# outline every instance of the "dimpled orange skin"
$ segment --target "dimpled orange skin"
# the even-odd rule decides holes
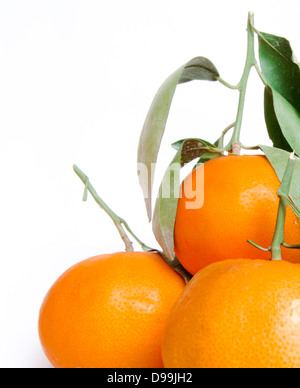
[[[204,169],[204,202],[202,208],[190,210],[186,208],[186,204],[191,201],[185,193],[192,184],[195,190],[196,178],[196,173],[195,169],[185,180],[182,186],[182,196],[179,200],[174,232],[175,246],[175,252],[181,263],[191,274],[195,274],[200,269],[216,261],[243,257],[249,259],[270,259],[270,253],[261,251],[251,245],[246,241],[249,239],[266,248],[270,246],[274,233],[279,201],[277,194],[280,184],[274,170],[264,155],[249,155],[237,156],[231,155],[218,158],[199,166],[198,169]],[[285,227],[285,238],[287,244],[300,244],[300,230],[299,221],[288,206]],[[283,258],[292,262],[300,262],[300,250],[282,249]],[[196,187],[199,198],[203,189],[201,185]]]
[[[166,368],[300,368],[300,265],[290,263],[286,261],[274,261],[233,259],[212,264],[197,273],[187,286],[179,300],[174,306],[167,321],[163,337],[162,348],[164,364]]]
[[[79,263],[69,269],[57,280],[48,293],[40,309],[39,326],[40,339],[45,353],[51,363],[57,368],[159,368],[163,367],[161,355],[161,338],[165,321],[172,306],[178,298],[185,285],[183,279],[166,264],[158,253],[125,252],[119,253],[98,256]]]

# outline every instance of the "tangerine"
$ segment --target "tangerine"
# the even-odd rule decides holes
[[[162,344],[163,359],[165,368],[300,368],[300,265],[290,263],[286,261],[273,261],[242,259],[234,259],[214,263],[199,271],[186,287],[182,295],[172,309],[165,328]]]
[[[264,155],[230,155],[214,159],[199,166],[183,181],[176,218],[174,233],[175,252],[180,262],[192,275],[207,265],[216,261],[239,258],[256,259],[263,259],[267,260],[271,258],[270,252],[259,251],[246,241],[249,239],[267,248],[271,243],[276,223],[276,218],[279,202],[277,194],[280,182],[274,170]],[[285,234],[286,242],[290,244],[300,244],[300,230],[299,221],[288,206],[285,227]],[[300,251],[282,248],[283,259],[293,262],[300,262]],[[190,208],[196,198],[200,204],[202,195],[203,205],[198,208]],[[204,169],[204,181],[197,183],[197,177],[202,175],[196,169]]]
[[[102,255],[85,260],[68,269],[54,284],[46,296],[41,306],[39,320],[39,334],[44,351],[50,362],[57,368],[158,368],[163,367],[161,353],[161,340],[164,324],[170,310],[185,286],[183,278],[170,268],[158,253],[133,252]]]

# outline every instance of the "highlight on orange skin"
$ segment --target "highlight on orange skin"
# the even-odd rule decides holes
[[[170,268],[158,253],[132,252],[122,252],[113,254],[102,255],[78,263],[65,272],[55,283],[49,291],[43,302],[40,312],[39,323],[39,334],[44,351],[50,362],[57,368],[159,368],[163,367],[161,355],[161,338],[164,325],[171,308],[185,287],[184,279]]]
[[[188,284],[181,296],[172,309],[165,327],[162,344],[163,361],[166,368],[300,368],[300,265],[282,261],[273,261],[242,259],[234,259],[216,262],[199,271]]]
[[[266,248],[270,246],[275,228],[279,199],[277,195],[280,183],[274,170],[264,155],[245,155],[241,156],[231,155],[214,159],[203,164],[196,168],[204,170],[204,179],[202,183],[197,189],[204,198],[203,207],[196,209],[188,209],[186,205],[192,201],[185,193],[185,184],[189,187],[195,186],[197,173],[195,169],[184,181],[182,187],[182,196],[179,200],[174,232],[175,246],[175,252],[181,263],[192,275],[204,267],[216,261],[237,258],[261,259],[268,260],[271,256],[270,252],[264,252],[259,250],[246,241],[251,240]],[[288,206],[285,227],[285,239],[288,244],[300,244],[300,230],[299,221]],[[294,250],[282,248],[283,259],[293,262],[300,262],[300,250]]]

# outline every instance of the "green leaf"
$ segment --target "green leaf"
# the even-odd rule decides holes
[[[196,57],[186,64],[184,71],[181,76],[179,83],[185,83],[194,80],[202,80],[215,81],[219,75],[218,71],[212,62],[208,59],[204,57]]]
[[[197,162],[194,167],[194,169],[198,167],[199,165],[207,162],[213,159],[215,159],[224,155],[222,153],[214,152],[212,152],[208,151],[201,155],[201,156]]]
[[[298,65],[294,61],[294,56],[289,42],[284,38],[262,32],[258,32],[259,44],[259,55],[262,72],[269,86],[280,94],[300,112],[300,70]]]
[[[274,110],[279,124],[284,137],[288,142],[292,149],[300,156],[300,113],[284,98],[274,90],[272,92],[273,98]]]
[[[193,138],[193,143],[189,144],[188,139],[184,139],[176,142],[172,144],[172,147],[178,151],[181,150],[183,143],[186,142],[185,146],[186,148],[186,154],[189,154],[184,157],[191,156],[195,147],[195,140],[199,140],[199,144],[203,144],[204,145],[199,148],[196,144],[196,151],[195,155],[197,158],[197,149],[200,150],[198,149],[204,150],[204,152],[205,153],[201,152],[200,157],[195,166],[193,167],[195,168],[200,164],[202,164],[212,159],[214,159],[218,157],[223,156],[223,152],[218,148],[218,145],[221,139],[221,138],[217,140],[213,145],[209,142],[202,139],[197,139]],[[205,149],[206,147],[207,151],[205,151]]]
[[[259,38],[263,39],[267,44],[281,56],[289,60],[291,60],[293,55],[293,51],[292,50],[289,42],[286,38],[262,32],[259,33]]]
[[[273,146],[287,151],[293,151],[283,134],[280,126],[278,122],[274,108],[273,99],[272,89],[266,86],[264,94],[264,108],[265,120],[269,136],[273,143]]]
[[[300,220],[300,207],[296,206],[295,203],[291,200],[289,196],[287,196],[283,193],[281,193],[280,196],[284,198],[289,206],[290,206],[297,218],[298,217]]]
[[[153,219],[153,232],[165,255],[170,260],[174,260],[175,256],[174,247],[174,229],[181,183],[180,182],[180,170],[183,165],[207,153],[208,148],[206,144],[198,139],[185,139],[185,140],[175,143],[178,150],[174,158],[168,168],[162,180],[160,187],[158,196],[156,201]],[[215,149],[211,149],[211,153],[213,153]]]
[[[174,149],[178,151],[182,149],[183,144],[191,153],[194,148],[199,149],[199,146],[202,150],[204,146],[205,147],[210,150],[211,149],[217,150],[217,149],[216,145],[212,144],[209,142],[202,139],[192,138],[194,139],[183,139],[176,142],[171,145]],[[198,144],[196,143],[198,140]]]
[[[270,163],[274,169],[280,182],[282,181],[290,154],[289,152],[276,148],[263,145],[260,145],[261,150],[264,152]],[[290,190],[289,196],[292,202],[294,203],[295,207],[300,209],[300,158],[296,156],[296,159]]]
[[[220,149],[222,149],[224,145],[224,134],[222,134],[220,138],[219,138],[212,144],[207,142],[209,147],[208,151],[207,151],[203,154],[201,156],[194,167],[194,169],[198,167],[201,164],[206,163],[206,162],[219,157],[224,156],[224,152]]]
[[[155,166],[157,159],[159,150],[164,133],[171,105],[176,88],[179,83],[184,83],[194,79],[215,81],[217,80],[218,72],[213,64],[207,59],[203,57],[197,57],[181,67],[172,74],[163,84],[159,89],[152,103],[143,127],[139,142],[138,151],[138,163],[139,181],[144,195],[147,212],[149,220],[151,220],[152,214],[152,187],[155,171]]]

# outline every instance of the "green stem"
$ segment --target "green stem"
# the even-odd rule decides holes
[[[286,212],[287,205],[287,201],[282,197],[280,197],[275,231],[271,245],[271,260],[282,260],[281,247],[284,243],[284,231]],[[287,195],[289,194],[293,172],[295,161],[295,157],[293,153],[292,153],[289,158],[287,165],[281,185],[279,191],[284,193]]]
[[[255,65],[255,67],[258,74],[261,80],[265,86],[268,86],[268,84],[262,73],[261,69],[260,69],[258,64],[256,60]]]
[[[235,124],[236,123],[232,123],[224,129],[222,133],[220,138],[217,143],[215,143],[217,147],[218,148],[220,149],[222,154],[223,154],[225,150],[224,147],[224,140],[225,136],[228,132],[230,129],[234,128]]]
[[[126,251],[134,251],[133,246],[125,231],[126,230],[139,244],[144,251],[152,251],[155,249],[150,248],[143,243],[132,231],[126,221],[114,213],[107,205],[99,196],[89,181],[89,178],[74,164],[73,168],[75,172],[84,184],[85,186],[83,200],[87,200],[87,192],[89,192],[92,196],[96,202],[108,215],[112,219],[125,245]]]
[[[236,154],[239,154],[240,150],[240,136],[245,103],[247,85],[251,69],[256,63],[254,47],[254,32],[252,26],[254,22],[254,17],[253,13],[249,12],[248,17],[248,26],[247,31],[248,35],[247,56],[243,74],[239,83],[238,87],[240,94],[237,115],[234,129],[232,137],[227,147],[231,151]]]
[[[219,76],[215,78],[222,84],[228,88],[235,90],[236,90],[240,87],[237,85],[233,85],[227,82]]]
[[[193,275],[189,274],[181,264],[177,258],[172,261],[168,260],[164,253],[155,249],[149,247],[142,242],[133,232],[125,220],[115,214],[99,196],[89,181],[89,178],[74,164],[73,168],[75,172],[84,184],[84,191],[83,200],[86,201],[88,192],[92,195],[97,204],[107,213],[114,223],[125,245],[126,252],[130,252],[134,251],[132,243],[129,239],[125,231],[126,230],[138,243],[145,252],[158,252],[166,263],[175,271],[182,276],[186,284],[191,280],[192,276]]]
[[[281,250],[281,246],[284,242],[284,223],[286,215],[286,202],[282,199],[280,199],[277,218],[276,226],[274,235],[271,246],[271,253],[272,255],[271,260],[282,260]]]
[[[284,242],[282,245],[287,248],[292,249],[300,249],[300,245],[291,245]]]
[[[258,249],[263,251],[266,252],[270,251],[271,249],[271,247],[265,248],[260,246],[260,245],[249,239],[246,241]]]
[[[234,154],[240,154],[240,149],[258,149],[258,146],[252,147],[245,147],[240,141],[241,130],[246,97],[246,93],[249,77],[252,67],[256,67],[255,68],[262,82],[263,82],[266,87],[267,83],[264,77],[255,57],[255,46],[254,33],[259,34],[254,25],[254,14],[251,12],[249,12],[248,17],[248,21],[247,32],[248,40],[246,61],[243,73],[240,82],[236,86],[229,83],[224,80],[220,77],[217,77],[217,80],[222,84],[231,89],[235,90],[239,90],[240,94],[236,119],[233,133],[232,137],[227,145],[226,144],[225,150]]]
[[[259,150],[261,149],[260,146],[246,146],[242,144],[240,144],[241,148],[245,150]]]
[[[248,242],[257,248],[263,251],[271,251],[271,260],[282,260],[281,246],[292,249],[299,249],[300,247],[299,245],[290,245],[285,243],[284,238],[284,231],[286,214],[287,204],[290,203],[288,199],[294,167],[296,159],[295,158],[294,153],[291,153],[289,158],[285,172],[279,189],[277,193],[280,200],[279,203],[276,224],[275,230],[272,242],[269,248],[264,248],[257,244],[251,240],[248,240]]]
[[[277,193],[279,197],[285,199],[287,203],[291,208],[297,217],[300,219],[300,210],[291,199],[289,196],[279,190],[279,192]]]

